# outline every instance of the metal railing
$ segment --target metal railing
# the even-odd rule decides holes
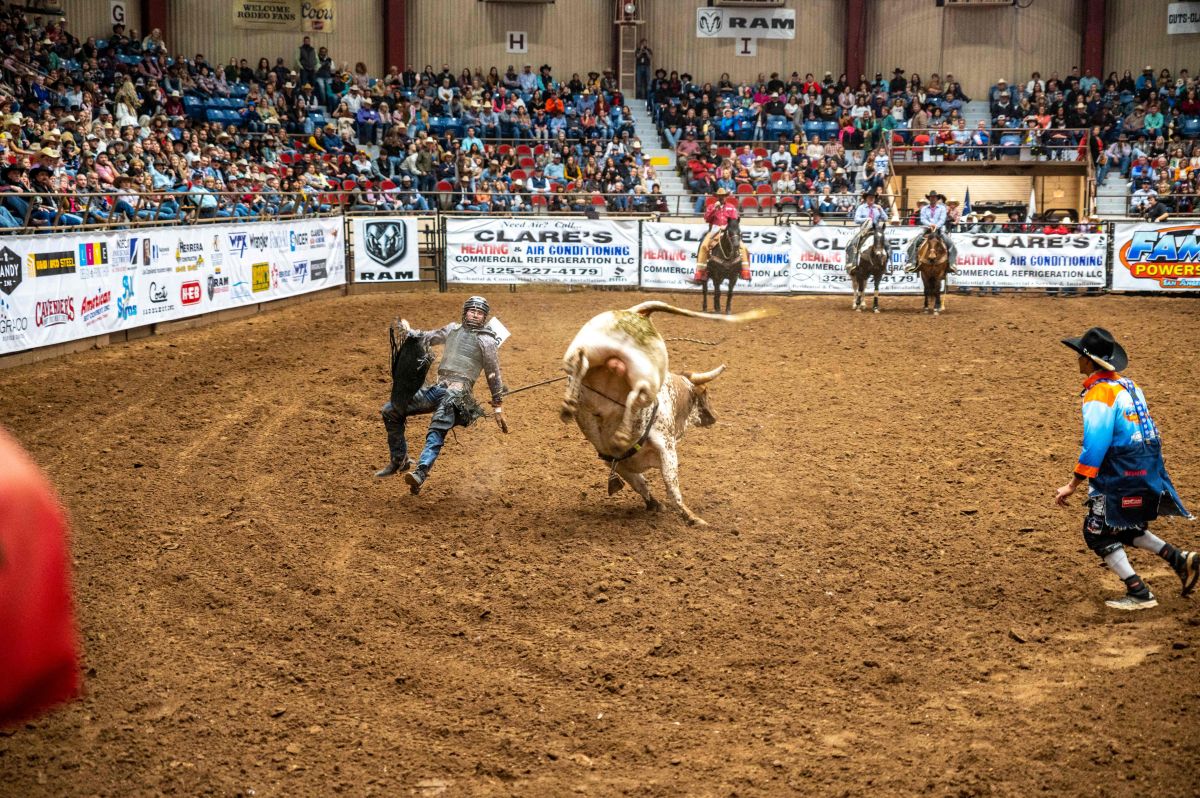
[[[1161,195],[1139,196],[1129,193],[1125,198],[1125,212],[1128,217],[1134,217],[1141,221],[1153,221],[1149,217],[1148,212],[1156,216],[1151,210],[1156,196],[1166,208],[1168,215],[1168,219],[1200,217],[1200,194],[1192,193],[1170,193]]]
[[[894,162],[943,161],[976,161],[1013,160],[1025,162],[1049,161],[1076,162],[1082,166],[1087,157],[1090,129],[1063,129],[1049,128],[1006,127],[963,130],[895,128],[885,143]],[[973,140],[980,129],[987,133],[987,141],[977,143]],[[965,142],[954,140],[955,133],[969,135]]]

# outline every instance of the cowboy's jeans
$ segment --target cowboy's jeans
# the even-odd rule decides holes
[[[418,460],[417,466],[429,470],[437,459],[444,444],[445,438],[450,429],[457,424],[457,415],[453,405],[449,400],[450,392],[444,385],[434,384],[421,389],[412,398],[401,413],[390,401],[384,405],[381,412],[387,435],[390,457],[397,462],[403,462],[407,456],[407,445],[405,437],[406,417],[414,415],[433,413],[426,439],[425,446]]]

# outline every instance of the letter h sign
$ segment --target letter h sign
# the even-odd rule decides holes
[[[527,42],[527,32],[521,31],[508,31],[506,35],[507,37],[507,53],[525,53],[528,51]]]

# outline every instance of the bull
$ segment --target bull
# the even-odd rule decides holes
[[[685,310],[659,301],[648,301],[628,309],[604,312],[586,323],[568,347],[563,360],[568,382],[559,417],[565,422],[574,419],[602,458],[612,464],[615,481],[610,480],[610,493],[620,489],[622,480],[629,483],[645,499],[648,510],[658,508],[641,474],[654,466],[661,469],[671,503],[693,524],[704,523],[684,505],[678,486],[678,461],[675,448],[690,420],[704,427],[716,421],[708,405],[706,384],[720,374],[724,366],[706,373],[669,375],[666,343],[648,318],[654,311],[725,322],[741,322],[764,317],[768,313],[758,310],[729,316]]]

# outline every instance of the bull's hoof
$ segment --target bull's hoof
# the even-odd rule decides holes
[[[853,310],[858,311],[856,312],[861,312],[865,309],[860,305],[856,305],[852,306]]]
[[[645,510],[652,512],[657,512],[661,510],[662,504],[656,499],[650,498],[645,500]]]
[[[873,310],[873,312],[877,314],[881,312],[879,308],[877,307],[876,306]]]

